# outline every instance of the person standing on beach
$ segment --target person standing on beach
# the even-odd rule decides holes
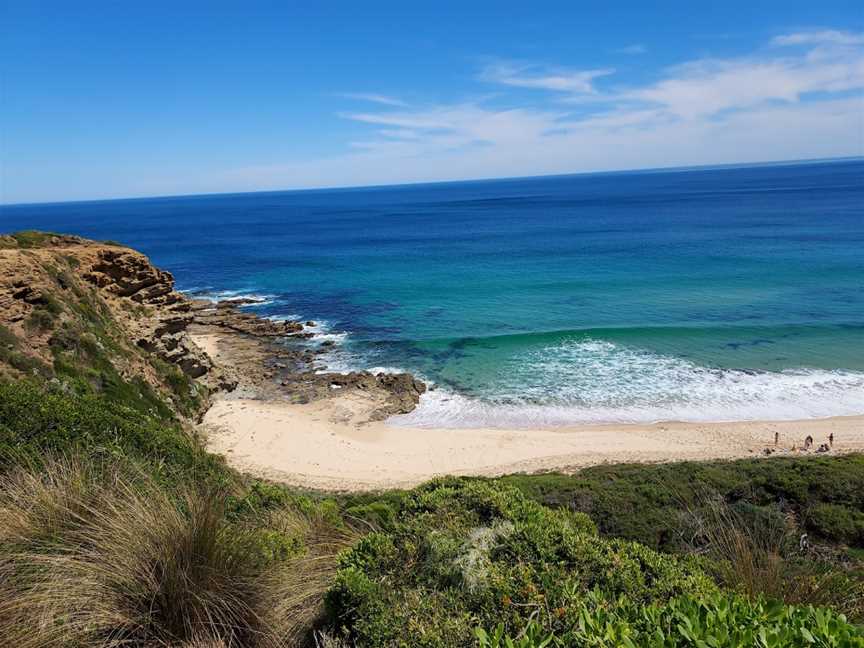
[[[834,439],[834,435],[832,431],[829,435],[829,447],[832,448],[833,448]]]

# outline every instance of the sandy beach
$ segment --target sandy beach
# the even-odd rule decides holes
[[[821,420],[717,423],[660,423],[649,425],[598,425],[534,430],[512,429],[435,429],[402,427],[382,422],[358,422],[372,404],[358,395],[345,395],[301,405],[271,400],[218,399],[204,417],[203,426],[210,450],[225,455],[230,464],[244,471],[301,486],[337,490],[361,490],[411,486],[439,475],[498,475],[507,473],[557,470],[568,471],[608,462],[655,462],[760,457],[766,447],[773,447],[775,431],[781,439],[775,456],[792,455],[792,446],[802,447],[806,435],[812,435],[817,446],[835,435],[834,453],[864,450],[864,417],[841,417]]]

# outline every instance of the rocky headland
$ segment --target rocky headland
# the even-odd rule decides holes
[[[596,463],[723,459],[758,456],[807,453],[805,438],[831,446],[830,455],[864,449],[861,416],[822,420],[709,423],[664,422],[648,425],[571,426],[553,429],[479,429],[421,428],[383,423],[389,416],[413,411],[427,386],[408,374],[339,373],[326,371],[327,351],[313,322],[273,321],[249,313],[244,300],[213,302],[193,299],[176,290],[173,275],[154,266],[144,255],[121,245],[33,231],[0,237],[0,382],[28,377],[48,385],[50,393],[91,396],[116,405],[120,417],[137,412],[171,426],[176,418],[191,435],[205,437],[206,448],[225,457],[230,465],[245,472],[303,486],[339,490],[410,486],[440,474],[497,475],[517,471],[556,470],[571,471]]]
[[[326,347],[314,342],[313,321],[273,321],[242,310],[249,300],[237,299],[214,302],[191,298],[176,290],[173,274],[154,266],[144,254],[114,243],[92,241],[74,236],[29,233],[0,237],[0,325],[17,339],[14,345],[17,361],[6,364],[4,372],[39,372],[53,380],[63,382],[64,375],[53,375],[52,368],[65,350],[80,355],[93,345],[122,376],[139,378],[158,391],[169,391],[152,358],[178,369],[206,393],[196,414],[199,418],[213,398],[281,399],[296,403],[307,403],[353,392],[362,393],[373,406],[364,416],[369,420],[381,420],[393,414],[409,412],[415,407],[426,386],[409,374],[376,374],[363,371],[345,374],[328,372],[321,359]]]

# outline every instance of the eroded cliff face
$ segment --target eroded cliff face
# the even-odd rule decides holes
[[[167,399],[181,415],[193,415],[206,405],[206,396],[211,390],[231,388],[231,377],[218,370],[204,352],[190,341],[184,331],[192,319],[189,299],[174,290],[173,275],[154,267],[144,255],[129,248],[68,236],[41,235],[38,239],[0,236],[0,325],[4,343],[2,372],[13,375],[36,374],[64,387],[104,391],[106,386],[123,387],[118,381]]]
[[[321,349],[301,342],[311,336],[300,322],[266,320],[240,310],[237,303],[195,301],[176,291],[172,273],[156,268],[144,254],[117,244],[92,241],[73,236],[29,233],[0,237],[0,376],[15,377],[32,374],[67,388],[119,391],[130,397],[150,398],[150,391],[167,400],[181,417],[196,418],[206,407],[209,396],[215,392],[232,392],[239,384],[259,397],[272,397],[276,392],[300,402],[328,397],[333,388],[381,392],[384,405],[372,415],[374,419],[414,409],[426,385],[406,374],[395,376],[357,372],[346,375],[322,373],[316,358]],[[191,339],[191,329],[216,333],[242,352],[228,353],[218,363]]]

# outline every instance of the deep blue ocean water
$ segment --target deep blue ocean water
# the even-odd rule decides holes
[[[538,425],[574,422],[788,418],[864,413],[864,160],[766,166],[584,175],[355,189],[179,197],[0,207],[0,230],[43,229],[120,241],[147,253],[156,264],[173,272],[180,288],[199,295],[259,295],[263,301],[250,309],[267,316],[312,319],[321,323],[315,344],[329,338],[340,342],[325,358],[331,369],[382,367],[413,371],[437,386],[403,422],[425,425]]]

